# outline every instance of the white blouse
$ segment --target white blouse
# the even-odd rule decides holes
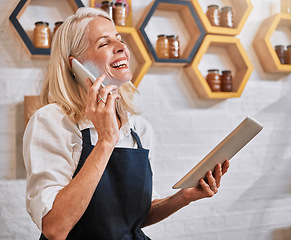
[[[29,121],[24,134],[23,143],[23,153],[24,161],[27,172],[26,207],[32,219],[41,231],[42,225],[42,219],[52,208],[53,203],[58,192],[70,182],[77,167],[82,150],[82,137],[81,130],[90,128],[91,140],[92,145],[95,145],[98,139],[98,134],[92,122],[81,122],[78,124],[73,123],[57,104],[49,104],[36,111]],[[152,165],[154,141],[154,133],[150,124],[143,118],[139,116],[130,116],[127,124],[123,126],[120,131],[120,137],[116,147],[137,148],[137,144],[133,139],[130,132],[130,128],[134,128],[140,139],[143,147],[150,150],[149,158]],[[153,188],[153,199],[158,197]]]

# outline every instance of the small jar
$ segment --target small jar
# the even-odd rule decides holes
[[[125,26],[126,14],[126,4],[124,3],[118,2],[120,3],[115,3],[115,7],[113,13],[115,25],[121,26]]]
[[[168,37],[167,39],[166,35],[162,34],[157,36],[159,37],[158,38],[156,42],[156,53],[159,59],[160,58],[169,58],[169,54]]]
[[[281,0],[281,5],[280,3],[281,7],[281,13],[286,13],[290,14],[291,12],[291,0]]]
[[[110,18],[114,17],[113,16],[113,3],[110,1],[102,1],[101,9],[102,9],[109,14]]]
[[[55,26],[53,32],[54,35],[56,31],[63,23],[63,21],[58,21],[60,22],[55,22]]]
[[[213,93],[214,92],[220,92],[221,90],[221,78],[219,74],[219,70],[217,69],[210,69],[209,71],[208,69],[208,74],[206,78],[207,81]]]
[[[230,70],[224,70],[226,71],[222,71],[221,80],[221,91],[224,92],[232,92],[232,75]]]
[[[234,18],[233,14],[232,7],[223,7],[221,10],[221,26],[224,27],[233,28],[233,24]]]
[[[276,45],[275,48],[275,50],[281,64],[285,64],[285,56],[286,52],[285,54],[285,49],[283,45]]]
[[[44,22],[40,21],[35,23],[34,34],[34,46],[37,48],[50,48],[51,40],[50,34],[49,23],[48,22]]]
[[[168,36],[167,37],[168,40],[169,58],[179,58],[180,56],[180,43],[177,35],[170,35]]]
[[[214,26],[220,26],[220,18],[221,18],[220,14],[221,14],[219,10],[218,5],[210,5],[209,4],[208,9],[206,14],[208,18],[211,25]]]
[[[287,64],[291,64],[291,45],[289,45],[288,44],[287,49],[285,52],[285,63]]]

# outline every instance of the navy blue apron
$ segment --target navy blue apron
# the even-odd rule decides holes
[[[137,143],[138,149],[126,148],[116,148],[114,149],[104,172],[89,204],[84,214],[68,235],[67,240],[139,240],[150,239],[142,232],[141,227],[149,212],[151,206],[152,188],[152,173],[148,157],[149,150],[143,149],[139,136],[131,129],[131,134]],[[91,143],[90,133],[89,129],[82,130],[83,148],[79,162],[73,177],[79,172],[88,156],[89,156],[94,147]],[[42,233],[40,240],[46,239]]]

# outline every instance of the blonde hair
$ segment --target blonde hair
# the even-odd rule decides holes
[[[113,22],[107,13],[100,9],[96,9],[87,7],[83,7],[78,9],[76,13],[66,19],[56,32],[53,38],[50,59],[39,101],[40,107],[53,102],[59,104],[72,121],[76,123],[86,118],[85,114],[86,102],[86,92],[80,85],[76,83],[72,75],[69,60],[69,56],[72,56],[76,58],[80,57],[87,49],[89,44],[86,40],[86,31],[88,31],[88,26],[90,22],[98,17],[103,17]],[[136,91],[136,89],[130,81],[119,88],[120,99],[116,101],[116,109],[118,117],[122,119],[126,119],[127,113],[134,114],[139,113],[133,103],[133,96]]]

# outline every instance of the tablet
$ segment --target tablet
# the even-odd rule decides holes
[[[199,181],[200,179],[205,177],[205,175],[209,170],[213,171],[215,167],[218,163],[222,164],[227,159],[229,160],[238,152],[250,141],[262,130],[263,126],[257,121],[251,117],[246,117],[228,136],[224,139],[204,158],[191,170],[181,179],[173,186],[174,189],[183,188],[187,188],[196,187],[200,186]]]

